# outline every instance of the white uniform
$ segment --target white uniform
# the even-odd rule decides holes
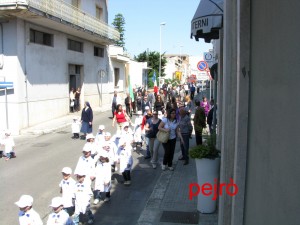
[[[79,120],[75,120],[71,125],[72,133],[75,134],[73,133],[78,133],[79,135],[80,131],[80,128],[81,124]]]
[[[22,225],[43,225],[43,223],[38,213],[32,208],[26,212],[20,211],[19,214],[19,224]]]
[[[133,162],[133,160],[131,152],[131,146],[127,145],[125,147],[121,146],[118,149],[118,158],[120,162],[120,171],[121,173],[125,171],[126,170],[131,170]]]
[[[83,150],[85,149],[89,149],[91,151],[91,155],[94,156],[98,154],[100,149],[98,145],[94,142],[86,142],[83,148]]]
[[[91,190],[90,183],[85,181],[82,183],[77,182],[75,186],[75,214],[79,215],[81,213],[86,213],[90,206],[90,201],[91,197],[93,194]],[[88,180],[86,176],[85,180]]]
[[[104,137],[104,133],[103,135],[104,132],[101,133],[97,133],[95,137],[95,143],[97,146],[101,146],[104,141],[105,141]]]
[[[109,192],[111,188],[111,177],[112,173],[111,170],[111,166],[109,162],[102,163],[101,161],[98,161],[96,165],[95,174],[96,179],[95,180],[95,190],[99,190],[101,192]],[[104,184],[106,183],[107,185]]]
[[[91,181],[90,177],[93,176],[95,167],[95,160],[90,156],[86,158],[84,156],[80,156],[76,167],[74,173],[75,174],[77,174],[79,170],[80,171],[85,171],[86,177],[86,182],[90,184],[91,186]]]
[[[74,191],[75,193],[75,187],[76,181],[72,178],[71,177],[67,180],[62,179],[60,183],[59,182],[59,186],[62,190],[62,196],[64,208],[74,207],[73,199],[75,198]]]
[[[108,140],[110,141],[104,141],[102,145],[102,147],[100,151],[105,151],[108,156],[110,164],[113,165],[114,165],[117,160],[117,149],[118,151],[116,144],[112,141]],[[99,153],[100,155],[102,154],[100,153]],[[98,156],[97,159],[99,158]]]
[[[72,220],[69,216],[69,215],[66,211],[62,210],[57,213],[54,212],[52,213],[48,216],[47,225],[74,225],[73,221]]]
[[[5,136],[5,138],[1,140],[1,144],[4,145],[4,154],[10,153],[14,151],[15,144],[14,141],[13,137],[9,136]]]
[[[130,143],[134,142],[133,141],[133,132],[131,128],[128,128],[127,132],[126,130],[125,132],[124,128],[121,134],[122,138],[124,138]]]
[[[141,115],[137,117],[136,116],[134,127],[134,142],[142,142],[141,135],[142,137],[141,123],[142,125],[143,116]]]

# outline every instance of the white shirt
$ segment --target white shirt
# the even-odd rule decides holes
[[[15,143],[14,142],[13,137],[9,136],[5,136],[5,138],[1,140],[1,144],[4,145],[4,151],[5,155],[7,153],[13,152],[13,148],[15,147]]]
[[[117,153],[117,148],[116,144],[112,141],[108,140],[110,141],[104,141],[101,147],[100,148],[99,155],[101,155],[100,151],[106,151],[106,152],[108,155],[109,161],[112,166],[116,161],[117,159],[116,155]],[[98,156],[96,160],[99,158]]]
[[[164,124],[164,128],[166,129],[170,129],[170,133],[169,140],[172,139],[176,138],[176,129],[179,123],[175,120],[172,122],[166,118],[163,118],[162,121]]]
[[[19,224],[22,225],[43,225],[43,223],[38,213],[32,208],[26,212],[19,211]]]
[[[80,133],[80,126],[81,124],[79,120],[75,120],[77,121],[73,121],[72,125],[71,126],[73,135],[75,133]]]
[[[75,214],[79,215],[81,213],[85,213],[87,209],[87,208],[90,204],[90,201],[91,197],[93,194],[91,190],[91,186],[90,186],[89,182],[85,182],[88,180],[87,177],[86,177],[84,182],[82,183],[77,182],[75,185]]]
[[[62,210],[61,210],[57,213],[53,212],[48,216],[47,225],[75,225],[69,216],[69,215],[66,211]]]
[[[95,141],[96,145],[100,146],[105,140],[104,135],[103,133],[105,132],[100,133],[98,132],[95,137]]]
[[[85,156],[80,156],[76,167],[74,171],[74,174],[77,174],[79,170],[80,171],[85,171],[86,177],[86,182],[90,181],[89,182],[91,185],[91,181],[90,177],[94,174],[95,164],[95,160],[90,156],[87,158],[83,157]]]
[[[73,201],[73,200],[75,197],[74,193],[75,191],[75,187],[76,181],[72,178],[71,177],[67,180],[62,179],[60,183],[59,182],[59,186],[62,190],[62,195],[64,208],[66,208],[74,206]]]
[[[70,96],[69,94],[70,100],[75,100],[75,96],[73,92],[71,90],[70,92]]]
[[[125,171],[126,170],[131,170],[133,162],[133,160],[131,152],[131,146],[128,145],[123,148],[124,147],[119,147],[118,150],[118,158],[120,161],[120,171],[121,173]]]
[[[111,178],[112,174],[111,170],[111,166],[109,162],[105,163],[107,162],[102,163],[102,162],[98,160],[97,163],[95,171],[95,178],[96,176],[95,183],[95,190],[100,190],[100,192],[107,192],[110,190],[111,186]],[[104,184],[106,183],[107,185]]]
[[[129,129],[126,131],[123,129],[121,133],[121,136],[127,140],[129,142],[127,143],[132,143],[133,141],[133,132],[131,128],[127,128]]]

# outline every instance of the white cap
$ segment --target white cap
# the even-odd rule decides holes
[[[95,138],[93,134],[87,134],[86,136],[86,140],[93,138],[94,139]]]
[[[103,125],[99,125],[99,129],[98,127],[99,130],[104,130],[105,128],[105,126]]]
[[[76,171],[76,174],[80,176],[86,176],[86,171],[84,169],[80,169]]]
[[[68,174],[72,174],[72,169],[69,167],[65,167],[62,169],[62,173]]]
[[[162,115],[162,112],[160,111],[158,111],[158,115]]]
[[[8,130],[5,130],[5,134],[10,135],[11,135],[11,134],[10,130],[6,129]]]
[[[89,152],[91,152],[91,147],[92,149],[91,143],[87,143],[89,142],[85,143],[85,145],[83,147],[82,151]]]
[[[123,128],[128,127],[129,127],[129,123],[128,122],[124,122],[123,124]]]
[[[22,195],[19,200],[20,201],[15,202],[15,203],[18,207],[23,208],[28,206],[32,206],[33,202],[33,200],[32,196],[28,195]]]
[[[62,205],[63,205],[63,201],[62,197],[54,197],[51,202],[50,206],[56,208]]]
[[[111,134],[110,132],[109,132],[105,132],[104,136],[109,136],[110,138]]]
[[[146,105],[145,110],[149,110],[150,108],[151,107],[147,106]]]

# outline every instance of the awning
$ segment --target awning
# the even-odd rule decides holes
[[[221,29],[223,25],[223,1],[225,0],[201,0],[194,16],[191,22],[191,38],[195,37],[195,38],[197,42],[200,38],[204,38],[205,42],[209,43],[212,39],[218,39],[219,37],[219,29]]]

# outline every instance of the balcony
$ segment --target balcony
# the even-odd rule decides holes
[[[14,18],[17,17],[36,24],[53,29],[66,32],[66,33],[86,39],[97,43],[106,45],[113,44],[120,39],[120,35],[118,31],[112,27],[96,18],[67,3],[62,0],[0,0],[0,19]]]

